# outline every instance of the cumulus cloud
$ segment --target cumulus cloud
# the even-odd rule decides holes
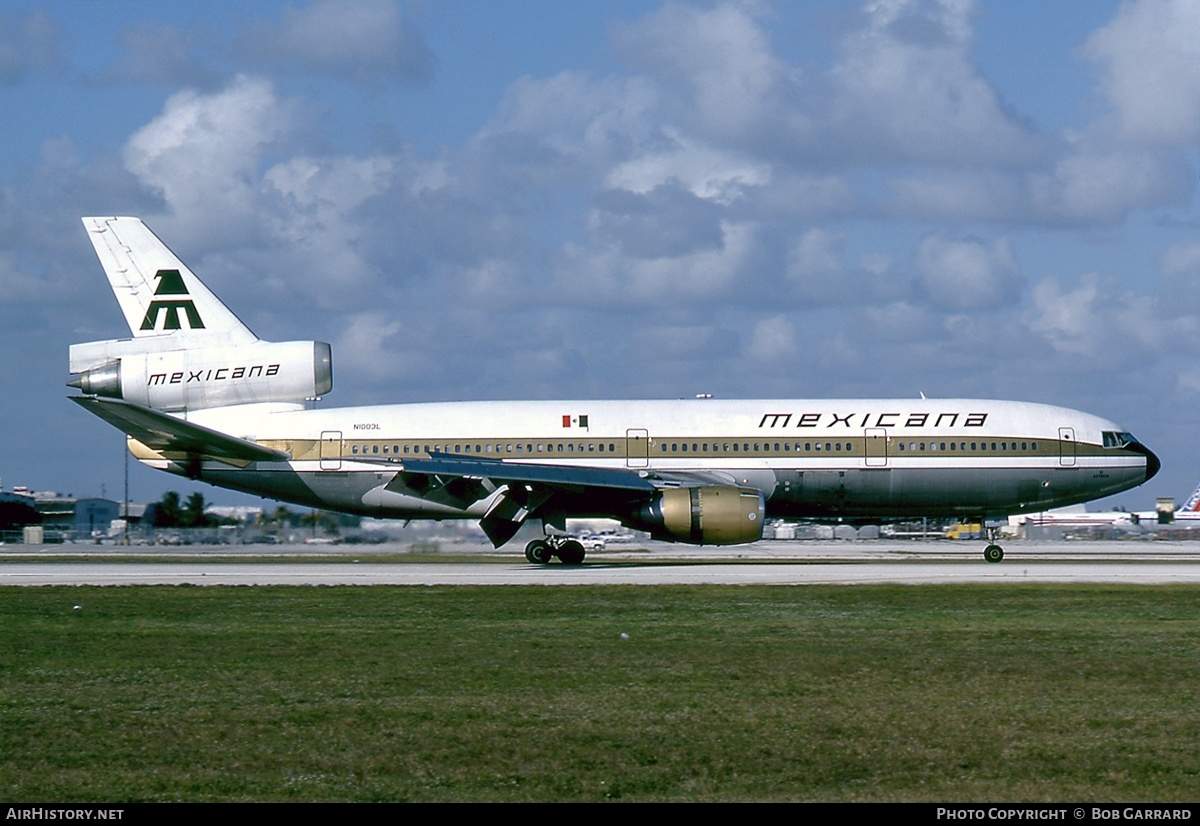
[[[580,71],[566,71],[548,78],[521,77],[509,86],[495,114],[473,140],[469,149],[500,161],[504,169],[530,185],[545,186],[569,177],[574,180],[603,179],[615,166],[642,151],[661,151],[675,143],[662,134],[659,120],[652,115],[658,100],[653,87],[641,78],[595,78]]]
[[[45,301],[51,285],[25,271],[14,253],[7,251],[0,251],[0,292],[5,298],[5,304],[18,304],[25,305],[32,302]]]
[[[642,69],[681,97],[678,114],[691,112],[702,133],[737,142],[777,117],[781,94],[786,97],[791,81],[789,68],[775,56],[765,31],[748,4],[725,2],[708,8],[672,3],[632,23],[616,28],[615,43],[629,64]]]
[[[708,138],[800,164],[821,160],[842,163],[881,159],[916,160],[937,165],[986,162],[1009,165],[1028,161],[1041,153],[1043,141],[1009,111],[972,61],[972,21],[977,5],[967,0],[897,0],[866,5],[858,17],[859,25],[839,42],[835,63],[827,69],[806,71],[783,60],[774,49],[764,20],[767,7],[756,3],[724,2],[705,8],[672,3],[616,31],[615,42],[627,62],[653,79],[664,92],[672,118]]]
[[[827,218],[874,201],[882,213],[911,219],[1084,225],[1114,223],[1137,209],[1184,205],[1194,188],[1180,156],[1117,141],[1099,122],[1072,134],[1042,134],[1004,102],[973,59],[975,4],[972,0],[892,0],[866,4],[837,45],[831,66],[802,69],[781,59],[768,35],[770,8],[756,3],[724,2],[706,8],[672,3],[616,30],[617,51],[640,75],[604,84],[638,89],[600,95],[601,83],[578,76],[555,79],[561,93],[550,97],[544,81],[526,81],[522,101],[540,100],[541,108],[523,107],[522,134],[538,135],[530,120],[556,125],[572,118],[571,138],[528,142],[567,155],[586,145],[587,156],[611,167],[606,184],[644,192],[674,177],[699,195],[728,202],[747,196],[755,205]],[[621,137],[598,146],[596,135]],[[553,165],[556,155],[541,155],[539,162]],[[788,193],[798,183],[812,193]],[[619,130],[611,127],[618,111],[623,117]],[[839,170],[870,170],[865,176]]]
[[[810,228],[789,243],[785,265],[785,277],[795,288],[796,294],[804,301],[816,301],[824,303],[849,303],[862,296],[853,283],[853,277],[843,262],[843,235],[820,228]]]
[[[1112,105],[1117,134],[1123,139],[1143,144],[1177,146],[1193,145],[1200,136],[1200,38],[1200,6],[1190,0],[1140,0],[1121,4],[1114,19],[1106,26],[1090,35],[1082,53],[1100,65],[1102,73],[1100,87]]]
[[[908,287],[893,275],[891,257],[878,253],[867,253],[860,256],[857,266],[846,262],[845,234],[814,226],[789,241],[784,266],[785,280],[792,288],[792,296],[802,304],[862,304],[872,301],[893,299],[907,292]]]
[[[894,0],[869,4],[863,11],[864,25],[843,42],[841,55],[831,74],[832,100],[831,120],[844,145],[858,146],[862,151],[936,163],[961,162],[1017,163],[1037,156],[1038,142],[1026,126],[1011,115],[974,64],[970,54],[976,4],[967,0]]]
[[[629,256],[644,259],[680,256],[706,249],[719,249],[724,239],[720,209],[675,183],[661,185],[643,194],[622,190],[605,190],[598,194],[591,222],[593,230],[601,237],[616,244]]]
[[[1007,239],[999,239],[990,246],[977,239],[953,239],[941,233],[923,238],[915,253],[913,263],[918,283],[925,295],[934,305],[948,310],[968,312],[993,312],[997,306],[1015,301],[1023,279]]]
[[[823,279],[833,275],[839,275],[844,270],[841,259],[842,236],[820,228],[812,228],[801,235],[791,247],[788,264],[788,274],[791,278],[803,281]]]
[[[746,188],[766,186],[772,178],[770,165],[737,153],[712,148],[691,137],[683,135],[673,128],[664,128],[664,137],[669,143],[661,149],[652,148],[632,159],[616,164],[605,180],[608,186],[644,193],[669,181],[678,181],[698,197],[726,204],[731,203],[746,194]]]
[[[1185,203],[1193,188],[1194,175],[1181,156],[1154,152],[1130,150],[1084,150],[1063,156],[1050,173],[1030,175],[1031,209],[1043,221],[1061,220],[1074,223],[1110,223],[1121,219],[1134,209]]]
[[[634,344],[637,352],[653,354],[654,361],[667,361],[683,364],[691,362],[710,363],[727,355],[730,350],[731,338],[728,332],[710,324],[668,324],[645,326],[634,333]]]
[[[242,40],[248,59],[281,69],[328,75],[366,84],[426,82],[432,77],[436,60],[420,32],[405,21],[395,0],[358,0],[348,3],[337,0],[318,0],[302,7],[286,7],[280,21],[254,25]]]
[[[1200,242],[1184,242],[1168,248],[1159,258],[1159,271],[1170,278],[1178,278],[1183,277],[1193,279],[1200,278]]]
[[[1194,190],[1194,177],[1185,159],[1177,154],[1155,151],[1074,147],[1040,164],[1021,169],[922,170],[897,176],[890,183],[882,211],[896,217],[920,216],[932,220],[956,222],[966,220],[1015,225],[1066,226],[1096,226],[1116,224],[1134,211],[1164,207],[1185,207]]]
[[[161,114],[132,135],[124,149],[125,165],[148,187],[160,193],[179,223],[210,231],[223,226],[227,233],[238,227],[256,227],[261,166],[267,146],[284,135],[291,117],[291,107],[277,98],[271,85],[264,81],[240,76],[226,89],[209,95],[187,90],[170,96]]]
[[[1150,353],[1195,348],[1200,330],[1200,320],[1193,316],[1166,318],[1152,297],[1123,290],[1116,280],[1092,273],[1082,277],[1075,287],[1063,287],[1056,278],[1046,279],[1034,286],[1032,312],[1025,323],[1060,353],[1097,359],[1108,365],[1132,363]]]
[[[1200,242],[1183,242],[1171,246],[1159,256],[1157,263],[1160,276],[1160,298],[1164,315],[1171,317],[1200,311]]]
[[[758,250],[754,227],[748,224],[736,224],[721,222],[720,227],[720,244],[670,256],[628,258],[616,245],[596,246],[568,245],[556,265],[555,277],[563,296],[569,300],[586,300],[606,306],[634,305],[643,306],[645,302],[669,301],[673,305],[692,305],[730,296],[738,283],[745,283]]]
[[[157,232],[177,244],[191,241],[214,251],[193,264],[242,281],[262,305],[264,298],[294,308],[301,305],[330,310],[362,306],[364,294],[381,295],[380,260],[371,255],[381,244],[373,233],[389,231],[364,218],[365,204],[411,179],[412,168],[400,155],[355,156],[295,154],[289,144],[295,124],[295,104],[276,95],[274,87],[265,80],[242,76],[216,92],[183,91],[168,98],[161,114],[129,138],[124,151],[124,164],[146,188],[161,195],[167,214],[151,217]]]
[[[872,340],[886,342],[904,342],[937,340],[943,337],[946,331],[945,319],[929,307],[909,301],[901,301],[883,305],[865,307],[859,312],[863,322],[862,329],[869,331]]]
[[[410,355],[404,347],[395,346],[404,327],[399,320],[385,313],[371,311],[349,315],[345,319],[345,327],[333,343],[336,368],[340,376],[377,383],[409,378],[422,369],[420,354]]]
[[[301,286],[325,308],[342,307],[359,299],[360,291],[378,276],[375,263],[367,259],[359,243],[366,228],[353,215],[364,203],[391,185],[397,173],[395,159],[388,156],[315,158],[303,156],[273,165],[263,176],[264,202],[279,201],[269,212],[271,237],[286,251],[287,266],[276,265],[274,271],[278,292],[284,292]],[[294,283],[298,275],[303,284]]]
[[[747,352],[752,357],[761,362],[772,363],[789,357],[795,352],[797,343],[795,326],[783,315],[777,315],[760,320],[753,328]]]

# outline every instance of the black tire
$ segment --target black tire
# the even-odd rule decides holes
[[[557,554],[563,564],[572,565],[578,565],[582,563],[585,557],[585,550],[582,544],[575,540],[569,540],[557,549]]]
[[[526,545],[525,552],[526,559],[532,564],[546,564],[550,562],[552,555],[552,551],[547,541],[536,539],[531,541]]]
[[[984,555],[985,560],[990,563],[998,563],[1002,560],[1004,555],[1003,550],[999,545],[991,544],[985,548]]]

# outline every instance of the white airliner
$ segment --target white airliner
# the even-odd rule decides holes
[[[982,520],[1087,501],[1138,486],[1160,469],[1156,456],[1117,424],[1086,413],[1041,404],[977,400],[745,400],[472,402],[310,409],[304,403],[332,390],[331,347],[321,342],[260,341],[137,217],[98,217],[82,219],[134,337],[70,346],[70,385],[84,391],[71,399],[127,434],[130,453],[148,466],[220,486],[307,506],[377,517],[477,520],[497,548],[509,541],[527,519],[541,521],[546,536],[525,547],[529,562],[580,563],[585,553],[578,542],[555,534],[569,517],[609,517],[662,539],[701,545],[745,544],[762,538],[764,518],[778,517],[868,522],[924,516]],[[990,543],[984,557],[999,562],[1004,552]]]
[[[1010,521],[1020,520],[1026,525],[1035,526],[1076,527],[1111,526],[1130,531],[1140,526],[1155,526],[1163,515],[1159,510],[1134,512],[1112,511],[1091,512],[1077,506],[1027,514]],[[1168,510],[1169,524],[1200,524],[1200,486],[1198,486],[1182,506],[1172,511]]]

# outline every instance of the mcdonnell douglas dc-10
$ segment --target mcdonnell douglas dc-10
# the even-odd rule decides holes
[[[764,519],[778,517],[863,523],[918,517],[954,517],[975,521],[1083,502],[1136,487],[1159,471],[1158,457],[1125,430],[1106,419],[1060,407],[1010,401],[962,400],[799,400],[554,401],[429,403],[306,410],[306,403],[332,390],[331,347],[323,342],[260,341],[137,217],[94,217],[83,221],[133,336],[70,346],[70,385],[84,392],[71,400],[128,434],[128,449],[142,464],[215,485],[306,506],[374,517],[477,520],[496,548],[508,542],[527,520],[541,521],[544,535],[525,547],[530,563],[582,563],[583,545],[560,534],[568,518],[608,517],[660,539],[698,545],[746,544],[762,538]],[[984,558],[1000,561],[1002,548],[989,543]]]

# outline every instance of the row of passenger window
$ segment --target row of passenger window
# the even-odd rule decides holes
[[[928,442],[928,452],[942,451],[955,452],[1015,452],[1019,450],[1025,452],[1038,450],[1038,442],[1033,442],[944,442]],[[898,442],[898,452],[919,452],[927,450],[927,444],[923,442]]]
[[[711,450],[709,443],[673,443],[661,443],[660,453],[711,453],[766,452],[775,453],[854,452],[854,443],[822,442],[726,443],[711,443]],[[896,441],[892,445],[897,452],[938,452],[1000,452],[1019,451],[1039,450],[1037,442],[910,442]]]
[[[459,443],[443,444],[384,445],[374,444],[351,444],[351,455],[417,455],[435,453],[477,454],[484,455],[488,454],[565,453],[616,453],[616,443],[594,443],[563,443],[551,444],[537,443],[463,444]]]
[[[763,452],[774,453],[809,452],[853,452],[853,444],[838,442],[818,442],[792,443],[788,442],[760,443],[715,443],[699,442],[685,443],[675,442],[667,443],[660,444],[660,453],[759,453]]]
[[[351,444],[351,455],[418,455],[431,453],[480,454],[568,454],[585,453],[616,454],[616,443],[591,442],[587,443],[511,443],[463,444],[459,443],[439,444]],[[854,453],[853,442],[809,442],[742,443],[674,442],[660,442],[659,454],[768,453],[778,454],[797,453]],[[896,441],[891,446],[897,452],[1025,452],[1038,450],[1038,442],[911,442]]]

